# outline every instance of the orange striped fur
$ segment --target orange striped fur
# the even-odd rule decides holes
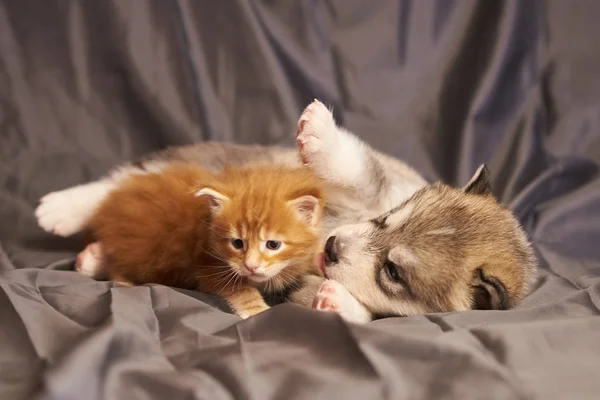
[[[324,201],[324,191],[321,181],[307,168],[295,168],[268,166],[228,169],[217,175],[207,172],[194,164],[174,163],[161,172],[132,176],[115,189],[98,208],[89,225],[92,237],[103,245],[104,270],[109,279],[136,284],[157,283],[177,287],[195,289],[224,297],[241,317],[255,314],[268,308],[262,299],[261,292],[277,292],[291,286],[302,276],[308,274],[322,275],[312,262],[319,246],[319,233]],[[245,276],[248,272],[244,265],[258,265],[268,279]],[[266,240],[278,240],[282,243],[279,250],[272,251],[265,247]],[[243,249],[235,249],[232,239],[242,239],[245,244]]]

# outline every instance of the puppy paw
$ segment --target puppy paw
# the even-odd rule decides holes
[[[35,215],[39,225],[46,231],[62,237],[67,237],[77,233],[83,230],[95,208],[99,202],[107,192],[106,186],[102,181],[90,184],[82,185],[59,191],[53,192],[41,198],[40,203],[35,211]]]
[[[312,308],[323,311],[338,312],[343,305],[345,299],[343,293],[345,290],[340,289],[341,284],[331,280],[327,280],[322,284],[313,301]]]
[[[312,308],[322,311],[328,311],[338,313],[345,321],[363,324],[371,320],[371,314],[365,309],[363,305],[358,302],[342,284],[331,280],[327,280],[322,284],[313,301]]]
[[[300,118],[297,125],[297,136],[296,140],[302,160],[305,165],[318,166],[326,162],[328,153],[334,151],[338,130],[331,112],[324,104],[315,99],[311,104],[307,106]]]
[[[347,290],[344,286],[337,282],[332,280],[327,280],[322,284],[313,301],[312,308],[323,311],[336,312],[346,321],[358,323],[365,323],[371,320],[370,314]]]

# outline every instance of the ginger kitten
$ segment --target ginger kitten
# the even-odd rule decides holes
[[[324,202],[322,183],[309,168],[269,166],[228,169],[219,174],[212,174],[193,164],[175,163],[156,173],[130,176],[99,205],[89,223],[89,231],[94,241],[78,257],[76,269],[97,279],[104,278],[135,285],[153,283],[198,290],[223,297],[242,319],[268,309],[261,293],[278,293],[296,284],[299,278],[308,274],[323,275],[313,262],[318,251],[320,227]]]

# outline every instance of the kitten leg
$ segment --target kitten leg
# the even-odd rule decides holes
[[[87,246],[84,250],[79,253],[76,260],[75,269],[78,272],[97,280],[104,280],[108,279],[105,268],[105,262],[102,244],[99,242],[93,242]],[[134,286],[135,284],[119,276],[115,276],[111,280],[117,284],[128,287]]]
[[[312,307],[318,310],[337,312],[345,321],[362,324],[372,321],[371,313],[351,295],[344,286],[337,282],[332,280],[326,280],[321,286],[313,301]]]
[[[261,294],[257,288],[249,286],[247,286],[225,297],[232,308],[237,315],[244,319],[246,319],[261,312],[266,311],[269,307],[264,300]]]
[[[388,156],[378,153],[372,149],[352,133],[336,125],[332,114],[323,103],[316,100],[305,109],[298,122],[297,129],[297,142],[302,160],[307,165],[311,166],[319,176],[327,181],[353,190],[355,194],[367,202],[383,202],[382,207],[392,207],[412,194],[426,183],[418,173],[403,163]]]
[[[119,285],[127,287],[131,287],[135,286],[135,284],[126,280],[120,279],[118,280],[113,280],[114,283]]]
[[[105,279],[106,277],[104,266],[104,258],[102,246],[100,242],[95,242],[90,244],[82,251],[78,255],[76,260],[75,269],[77,272],[95,279]]]

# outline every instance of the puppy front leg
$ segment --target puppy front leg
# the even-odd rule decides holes
[[[319,288],[313,302],[312,307],[318,310],[325,311],[336,312],[346,321],[360,324],[364,324],[372,320],[372,315],[344,286],[336,281],[330,280],[326,280]]]
[[[50,193],[40,199],[40,203],[34,212],[39,226],[48,232],[59,236],[66,237],[76,234],[86,229],[88,223],[100,204],[107,198],[111,191],[118,187],[122,181],[133,175],[160,171],[167,164],[163,162],[150,162],[142,167],[131,164],[124,164],[114,169],[106,176],[98,180]]]
[[[403,162],[374,150],[349,131],[337,126],[331,112],[320,101],[316,100],[305,109],[298,122],[297,129],[297,143],[300,155],[304,163],[314,169],[317,174],[328,182],[338,185],[350,191],[362,206],[366,205],[370,208],[382,212],[395,206],[426,184],[425,180],[415,171]]]
[[[323,311],[337,312],[345,321],[361,324],[372,321],[371,313],[351,295],[344,286],[335,281],[316,276],[309,275],[303,278],[302,288],[290,295],[290,300],[295,303]]]
[[[331,113],[322,102],[316,100],[305,109],[298,122],[297,137],[297,143],[303,162],[313,168],[319,176],[329,182],[346,188],[367,199],[375,199],[380,197],[382,191],[387,190],[390,183],[382,165],[369,147],[356,136],[344,129],[337,126]]]

